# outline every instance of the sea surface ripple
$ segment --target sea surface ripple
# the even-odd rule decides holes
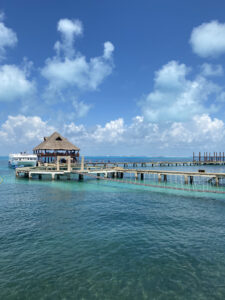
[[[81,182],[63,182],[15,180],[14,171],[7,168],[7,160],[2,158],[0,162],[0,176],[4,179],[0,186],[0,299],[199,299],[225,299],[225,199],[210,194],[202,196],[185,193],[170,193],[113,184],[92,180]]]

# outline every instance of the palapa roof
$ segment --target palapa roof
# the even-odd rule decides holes
[[[64,137],[57,132],[54,132],[51,136],[47,137],[44,137],[44,141],[37,146],[33,149],[34,151],[37,150],[74,150],[78,151],[81,150],[70,142]]]

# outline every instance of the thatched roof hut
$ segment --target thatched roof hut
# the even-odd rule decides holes
[[[64,137],[57,132],[54,132],[51,136],[47,137],[44,137],[44,141],[34,148],[33,151],[36,155],[37,154],[39,159],[43,157],[44,157],[46,162],[46,158],[48,158],[48,162],[54,160],[53,157],[59,156],[68,155],[75,159],[75,161],[78,156],[79,158],[79,148],[70,142]]]

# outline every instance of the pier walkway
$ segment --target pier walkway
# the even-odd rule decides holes
[[[220,183],[220,179],[221,180],[225,178],[225,173],[216,173],[206,172],[203,170],[199,170],[199,172],[173,171],[166,170],[144,169],[126,169],[121,167],[101,168],[93,167],[88,169],[86,168],[77,168],[69,166],[66,169],[65,166],[57,168],[53,166],[48,166],[44,167],[35,167],[31,168],[27,167],[23,168],[16,168],[16,176],[19,177],[42,179],[43,176],[47,177],[52,180],[58,180],[62,178],[69,180],[74,176],[72,175],[77,175],[77,179],[82,180],[86,174],[87,175],[95,174],[99,177],[102,176],[106,178],[118,178],[122,179],[124,176],[124,174],[129,174],[137,180],[144,180],[145,175],[153,175],[157,176],[159,182],[167,182],[169,176],[174,176],[181,177],[185,184],[193,184],[196,177],[207,177],[209,182],[213,182],[217,187]]]
[[[132,167],[152,167],[171,166],[192,166],[211,165],[225,165],[225,161],[160,161],[156,162],[152,161],[143,162],[110,162],[112,161],[106,162],[95,162],[87,161],[83,163],[86,168],[93,166],[94,167],[100,166],[105,168],[108,167],[117,167],[121,166],[125,168]]]

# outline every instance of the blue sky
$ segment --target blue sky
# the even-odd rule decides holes
[[[0,156],[15,151],[31,150],[43,137],[57,130],[81,148],[83,155],[145,155],[149,156],[164,155],[191,155],[193,151],[224,151],[225,125],[225,80],[224,76],[225,40],[225,5],[224,1],[105,1],[22,1],[2,0],[0,6]]]

